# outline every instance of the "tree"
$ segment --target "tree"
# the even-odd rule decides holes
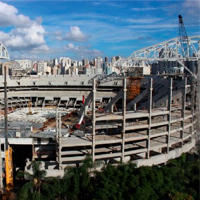
[[[63,189],[64,197],[68,199],[69,200],[79,200],[83,199],[87,200],[90,199],[91,191],[92,191],[91,176],[90,177],[91,168],[93,167],[92,160],[88,155],[81,166],[73,167],[66,168],[65,173],[63,180]]]
[[[76,167],[72,167],[66,168],[65,173],[63,178],[45,178],[46,172],[39,169],[40,162],[32,162],[33,174],[25,174],[30,179],[22,188],[19,193],[19,200],[46,200],[44,199],[52,200],[119,200],[123,199],[136,200],[191,200],[198,199],[200,195],[199,187],[200,181],[200,161],[199,156],[196,155],[186,154],[175,160],[169,161],[167,165],[159,166],[135,168],[137,167],[135,165],[130,163],[126,164],[121,164],[116,166],[109,164],[100,171],[94,171],[92,161],[90,157],[86,157],[81,166],[81,164]]]
[[[46,174],[45,170],[40,170],[40,165],[41,163],[37,161],[33,161],[31,165],[32,165],[33,174],[28,173],[24,173],[25,176],[29,181],[23,185],[18,194],[18,198],[21,200],[40,200],[47,199],[47,195],[45,194],[44,196],[42,193],[43,190],[48,190],[47,187],[47,186],[44,181],[45,179]]]

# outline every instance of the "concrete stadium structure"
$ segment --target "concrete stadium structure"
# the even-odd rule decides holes
[[[8,106],[10,114],[22,108],[39,107],[44,108],[49,106],[58,111],[55,118],[56,124],[56,134],[49,135],[45,135],[44,130],[38,129],[38,132],[32,133],[23,136],[12,135],[7,140],[14,150],[13,160],[16,169],[26,167],[27,171],[29,162],[25,160],[40,160],[44,162],[44,167],[47,171],[48,175],[53,176],[62,175],[65,167],[79,164],[85,159],[86,155],[90,154],[93,161],[97,163],[97,167],[101,167],[108,162],[134,162],[137,166],[161,164],[166,162],[170,159],[178,157],[183,153],[189,151],[195,146],[197,114],[198,85],[199,79],[195,78],[199,75],[198,70],[200,65],[199,54],[195,54],[195,59],[187,60],[187,64],[183,58],[179,57],[176,61],[187,71],[180,74],[164,74],[135,77],[131,77],[123,75],[106,77],[102,76],[44,76],[38,77],[36,76],[17,79],[12,78],[7,80],[8,96]],[[66,117],[66,122],[75,116],[75,120],[64,128],[64,121],[58,109],[63,108],[67,110],[73,108],[73,112],[69,113]],[[0,108],[3,112],[4,106],[4,93],[3,76],[0,80]],[[2,150],[5,143],[4,134],[4,129],[2,126],[0,142],[1,140]],[[145,58],[137,58],[137,61],[147,60],[146,56]],[[163,58],[158,58],[159,61],[166,61],[167,58]],[[3,152],[0,156],[5,157]],[[176,59],[171,57],[169,63],[170,65],[171,59]],[[43,131],[43,135],[39,134]]]
[[[65,82],[49,86],[45,85],[40,86],[36,89],[34,85],[27,84],[15,86],[8,82],[8,104],[10,108],[15,107],[22,108],[28,106],[28,102],[32,101],[32,107],[52,105],[69,108],[73,107],[77,109],[84,107],[81,103],[82,95],[88,96],[92,96],[90,112],[86,110],[87,116],[87,122],[81,130],[84,131],[84,135],[78,136],[72,133],[70,137],[65,137],[61,135],[59,127],[57,125],[57,135],[54,137],[42,137],[38,134],[17,138],[13,136],[7,140],[14,150],[14,161],[19,168],[20,163],[18,163],[19,155],[25,160],[27,158],[31,159],[43,160],[46,168],[50,175],[55,174],[55,175],[62,174],[65,167],[82,162],[87,154],[91,154],[93,161],[96,161],[101,166],[106,163],[119,161],[126,162],[131,161],[137,164],[137,166],[158,164],[163,163],[170,159],[180,156],[183,152],[187,152],[195,146],[196,120],[196,88],[187,77],[173,76],[148,76],[142,78],[140,94],[132,100],[127,100],[127,89],[126,82],[127,78],[115,81],[116,87],[111,87],[112,81],[103,83],[103,86],[93,83],[93,88],[91,83],[84,86],[80,86],[71,88],[69,83],[66,88]],[[3,108],[3,88],[1,88],[1,104]],[[1,144],[3,145],[5,140],[2,133]],[[63,123],[58,119],[58,124]],[[102,107],[103,111],[98,109]],[[24,149],[26,151],[23,156]],[[63,81],[66,80],[64,76]],[[73,102],[69,102],[73,99]]]

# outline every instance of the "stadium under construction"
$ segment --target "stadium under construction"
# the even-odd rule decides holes
[[[114,163],[123,162],[132,162],[139,166],[165,163],[170,159],[175,158],[195,147],[195,143],[197,139],[198,99],[200,57],[200,36],[187,37],[187,50],[181,45],[180,38],[176,38],[135,52],[127,59],[123,59],[115,64],[121,69],[122,73],[118,75],[114,74],[107,76],[102,75],[90,76],[83,75],[73,76],[68,75],[60,76],[37,76],[16,78],[3,76],[0,79],[0,116],[1,166],[4,161],[6,140],[13,151],[12,157],[14,171],[21,169],[28,171],[32,160],[41,160],[48,176],[63,176],[65,167],[79,165],[85,158],[89,154],[98,169],[110,162]],[[151,67],[151,73],[147,76],[139,70],[141,62]],[[8,58],[7,48],[1,45],[1,58]]]

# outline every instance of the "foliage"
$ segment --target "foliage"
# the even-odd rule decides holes
[[[71,167],[66,169],[65,174],[63,179],[64,181],[64,187],[63,191],[65,195],[64,196],[69,200],[76,200],[83,199],[87,200],[90,199],[90,192],[92,191],[92,187],[90,174],[90,170],[91,170],[93,166],[92,164],[92,160],[90,157],[86,157],[82,165],[75,168]]]
[[[199,187],[200,183],[200,159],[198,155],[194,154],[186,154],[177,159],[169,161],[166,165],[161,166],[145,167],[136,168],[134,164],[130,163],[116,166],[109,164],[100,171],[92,171],[93,166],[91,158],[87,157],[83,164],[73,168],[71,167],[66,169],[64,177],[62,179],[56,178],[49,179],[45,178],[45,172],[39,170],[38,163],[33,163],[33,175],[30,175],[30,181],[23,186],[19,193],[20,200],[31,199],[29,200],[36,199],[77,200],[125,200],[123,199],[132,200],[198,200],[200,193]]]
[[[23,200],[29,199],[32,200],[38,200],[47,199],[45,193],[48,186],[47,185],[43,180],[45,179],[46,173],[44,170],[40,170],[40,165],[41,163],[33,160],[32,165],[33,174],[26,173],[24,174],[27,178],[30,181],[23,185],[18,194],[18,199]],[[21,177],[21,174],[20,175]]]

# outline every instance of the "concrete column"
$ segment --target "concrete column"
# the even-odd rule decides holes
[[[110,112],[113,113],[114,111],[114,103],[113,105],[112,103]]]
[[[147,132],[148,136],[147,147],[147,153],[146,158],[148,159],[150,157],[151,141],[151,122],[152,106],[152,98],[153,84],[153,80],[154,79],[150,78],[149,83],[149,98],[148,111],[149,115],[148,122],[148,128]]]
[[[93,92],[92,107],[92,160],[94,163],[95,159],[95,141],[96,129],[95,131],[96,127],[96,114],[95,110],[96,104],[96,81],[97,80],[93,79]]]
[[[7,93],[7,73],[8,75],[7,71],[8,69],[5,65],[4,67],[4,73],[5,71],[4,76],[4,122],[5,140],[4,151],[5,153],[7,149],[8,151],[8,118],[7,114],[8,110],[8,104],[7,100],[8,102]]]
[[[24,109],[23,97],[19,97],[20,103]],[[12,100],[11,99],[11,101],[12,101]]]
[[[10,102],[11,106],[11,110],[13,111],[13,105],[12,101],[13,103],[13,98],[11,98],[11,104]]]
[[[59,164],[59,142],[58,138],[59,138],[58,123],[58,107],[56,110],[56,118],[55,116],[56,122],[56,160]]]
[[[13,104],[13,98],[11,98],[11,110],[14,111]]]
[[[87,115],[88,107],[88,105],[84,107],[84,114]],[[83,106],[84,106],[84,105],[83,104]]]
[[[24,108],[23,96],[22,99],[20,96],[20,100],[22,104],[23,108]],[[25,97],[24,96],[24,98],[25,98]],[[11,105],[12,107],[12,104]]]
[[[137,111],[137,105],[138,104],[134,103],[134,111]]]
[[[61,98],[59,98],[58,102],[57,107],[59,107],[61,102]]]
[[[180,137],[181,135],[181,145],[183,145],[184,128],[185,122],[184,124],[185,118],[185,114],[186,100],[187,85],[187,77],[185,77],[184,82],[184,84],[182,90],[182,107],[181,116],[183,120],[182,119],[181,125],[182,129],[181,133]]]
[[[26,107],[28,107],[28,103],[29,99],[27,100],[26,98]]]
[[[17,99],[18,104],[21,110],[22,106],[20,100],[21,100],[19,96]]]
[[[10,101],[11,102],[9,102],[11,110],[12,110],[12,104],[13,98],[11,96]],[[24,106],[23,105],[23,107],[24,107]]]
[[[197,64],[197,89],[196,87],[197,92],[196,107],[196,118],[197,122],[198,122],[199,122],[200,118],[200,84],[199,86],[200,80],[200,59],[198,59]],[[199,123],[198,123],[196,123],[196,127],[197,131],[196,135],[197,141],[200,137],[200,127]],[[199,52],[200,50],[200,41],[199,43]]]
[[[61,156],[61,147],[62,149],[61,142],[62,137],[61,132],[61,128],[62,124],[61,113],[58,113],[58,117],[59,119],[58,124],[59,130],[58,134],[59,132],[58,136],[58,140],[59,154],[59,169],[61,169],[62,168],[61,163],[62,165]]]
[[[57,108],[56,113],[56,142],[57,152],[56,152],[57,154],[56,159],[58,163],[59,167],[60,170],[61,168],[61,147],[62,149],[61,142],[61,124],[62,126],[61,119],[61,112],[60,114]]]
[[[170,78],[169,85],[169,89],[168,104],[168,112],[169,110],[168,118],[168,129],[167,144],[167,153],[169,153],[170,143],[170,138],[171,124],[171,111],[172,97],[173,84],[173,80],[174,79]]]
[[[58,107],[56,110],[56,141],[58,141],[58,134],[59,136],[58,131]]]
[[[0,143],[0,191],[4,190],[3,189],[3,180],[2,173],[3,175],[2,170],[3,169],[2,162],[2,157],[1,144],[1,140]]]
[[[77,101],[77,100],[76,98],[73,106],[75,108]]]
[[[42,103],[42,108],[45,107],[45,97]]]
[[[33,137],[32,139],[32,161],[36,160],[35,159],[35,147],[34,143],[35,141]]]
[[[38,97],[36,97],[35,106],[36,107],[37,107],[38,101]]]
[[[123,106],[122,110],[123,108],[122,112],[123,116],[122,127],[121,140],[122,138],[121,151],[121,161],[124,162],[124,155],[125,149],[124,151],[125,145],[125,138],[126,122],[126,99],[127,89],[126,82],[126,78],[124,78],[123,81]]]
[[[195,100],[196,92],[196,80],[195,82],[194,78],[192,78],[191,91],[191,109],[192,119],[191,134],[195,133],[194,132],[195,126],[194,128],[194,123],[193,123],[195,119],[195,110],[196,104],[195,106],[196,102]]]

